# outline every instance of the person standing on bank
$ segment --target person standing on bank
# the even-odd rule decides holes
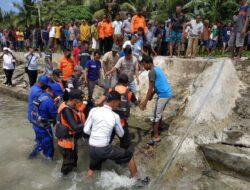
[[[78,111],[77,107],[80,107],[77,105],[82,104],[83,100],[82,92],[80,90],[76,89],[71,89],[70,92],[66,91],[68,94],[67,101],[64,102],[59,106],[58,111],[58,123],[57,123],[55,135],[57,136],[58,140],[58,145],[61,153],[63,157],[63,161],[61,169],[61,172],[65,175],[72,171],[74,167],[77,167],[78,153],[78,140],[82,135],[85,119],[83,112]]]
[[[162,114],[171,97],[172,97],[172,93],[171,88],[166,77],[163,72],[161,68],[157,66],[154,66],[152,57],[148,56],[143,57],[143,62],[144,68],[145,70],[150,71],[148,77],[149,75],[149,87],[145,98],[140,107],[143,110],[145,110],[147,105],[148,101],[152,100],[153,97],[156,92],[157,95],[156,102],[154,107],[152,116],[151,120],[153,123],[153,137],[148,143],[148,145],[153,145],[157,142],[161,141],[159,134],[159,128],[161,128]]]
[[[139,65],[136,57],[132,55],[132,48],[127,46],[124,50],[124,52],[125,56],[119,59],[115,66],[109,71],[105,73],[107,74],[104,75],[108,76],[113,73],[117,71],[121,74],[121,73],[125,73],[129,78],[129,83],[128,87],[136,96],[136,85],[134,80],[134,76],[136,77],[137,85],[139,85]]]
[[[25,67],[25,71],[27,74],[29,78],[30,87],[32,87],[36,82],[38,74],[38,59],[42,57],[41,52],[40,51],[38,56],[34,51],[34,49],[30,47],[29,50],[29,52],[24,55],[26,62],[27,60]]]
[[[84,127],[84,133],[90,135],[89,142],[90,163],[88,172],[87,173],[87,177],[93,176],[95,170],[100,170],[103,162],[108,159],[112,160],[120,164],[124,163],[128,163],[129,170],[132,177],[137,177],[137,169],[135,161],[133,157],[133,153],[130,151],[110,144],[111,135],[114,129],[118,137],[123,137],[124,133],[120,120],[119,115],[112,111],[116,109],[119,105],[121,100],[121,95],[115,91],[111,91],[108,96],[106,104],[102,107],[93,108],[90,113]]]
[[[6,47],[3,48],[3,53],[0,57],[1,58],[3,59],[3,69],[6,77],[6,81],[3,84],[6,86],[12,87],[12,79],[13,73],[15,68],[14,61],[16,61],[16,58],[15,57],[10,50]]]
[[[105,53],[103,57],[103,70],[105,75],[106,73],[106,72],[112,69],[116,64],[119,59],[119,55],[118,54],[119,50],[119,46],[118,46],[114,44],[112,48],[112,51]],[[112,87],[111,88],[115,86],[117,82],[117,72],[113,72],[110,76],[105,76],[106,87],[108,88]]]

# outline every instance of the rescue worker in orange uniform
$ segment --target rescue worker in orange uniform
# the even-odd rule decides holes
[[[131,32],[133,33],[137,33],[139,28],[142,27],[144,31],[145,35],[147,31],[147,30],[145,18],[142,14],[142,11],[138,10],[137,14],[132,17],[131,24]]]
[[[56,127],[56,131],[55,135],[56,135],[58,139],[58,143],[60,151],[63,157],[63,161],[61,169],[61,172],[65,175],[72,171],[74,167],[77,167],[78,153],[78,146],[77,141],[82,135],[83,128],[85,121],[85,116],[83,112],[83,106],[82,107],[83,101],[83,96],[81,91],[77,89],[72,89],[68,92],[68,100],[64,102],[59,106],[58,111],[58,119]],[[80,111],[79,108],[80,107],[82,108]]]
[[[110,88],[108,93],[105,94],[99,98],[98,103],[99,106],[102,106],[105,100],[107,99],[109,92],[113,91],[117,91],[120,95],[121,93],[121,101],[118,107],[114,110],[112,110],[120,116],[121,123],[124,130],[124,136],[120,138],[120,147],[126,149],[128,149],[130,145],[131,141],[131,140],[128,127],[128,119],[130,115],[130,108],[131,104],[138,105],[139,105],[139,102],[134,94],[128,88],[129,80],[127,75],[122,73],[122,75],[121,73],[118,80],[118,84],[113,88]],[[115,133],[113,133],[111,137],[111,143],[115,135]]]

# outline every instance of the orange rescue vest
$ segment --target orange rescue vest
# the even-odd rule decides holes
[[[64,119],[62,114],[61,113],[63,109],[67,107],[68,108],[72,110],[75,121],[79,122],[80,123],[84,123],[85,121],[85,115],[81,112],[70,107],[64,102],[59,106],[58,111],[58,115],[60,123],[68,129],[68,132],[71,137],[72,135],[72,138],[64,139],[58,138],[58,145],[63,148],[69,148],[73,149],[74,147],[74,139],[75,133],[72,129],[70,125],[68,124],[67,120]]]

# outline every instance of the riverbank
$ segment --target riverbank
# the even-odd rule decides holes
[[[247,171],[250,166],[250,162],[247,160],[240,164],[241,158],[249,158],[250,136],[250,99],[249,95],[250,83],[250,62],[246,61],[237,62],[233,62],[229,59],[205,59],[201,58],[193,59],[182,59],[176,58],[172,59],[165,57],[156,57],[154,60],[156,65],[162,68],[167,76],[173,91],[173,96],[163,115],[164,125],[165,129],[161,133],[162,141],[153,147],[147,147],[146,144],[151,137],[151,127],[148,119],[154,103],[150,102],[145,113],[136,108],[132,109],[132,116],[129,122],[131,135],[137,163],[142,175],[148,175],[151,179],[150,189],[202,189],[210,190],[219,189],[246,189],[250,186],[248,172],[242,172],[241,167]],[[26,90],[17,83],[17,87],[10,88],[0,85],[0,91],[8,93],[18,98],[22,91],[27,95],[22,94],[23,100],[27,100],[28,87]],[[140,76],[140,84],[137,89],[139,98],[144,99],[147,88],[148,82],[147,72],[142,72]],[[17,73],[22,71],[21,65]],[[96,94],[100,93],[97,87]],[[20,81],[17,76],[16,82]],[[19,78],[25,77],[20,75]],[[110,179],[105,176],[105,179]]]

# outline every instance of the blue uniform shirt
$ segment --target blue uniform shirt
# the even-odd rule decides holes
[[[94,81],[98,80],[99,76],[99,72],[101,67],[101,62],[99,61],[89,60],[88,62],[87,60],[86,67],[88,70],[88,74],[87,76],[88,80],[93,81]]]
[[[55,120],[57,116],[57,111],[56,107],[52,98],[47,92],[43,92],[39,97],[39,99],[45,96],[48,96],[49,98],[45,100],[40,104],[39,109],[39,114],[43,119],[48,120],[54,119]]]
[[[42,94],[42,90],[41,87],[40,87],[36,84],[34,84],[30,89],[30,91],[28,99],[28,119],[30,122],[31,116],[32,106],[34,99],[38,97]]]

